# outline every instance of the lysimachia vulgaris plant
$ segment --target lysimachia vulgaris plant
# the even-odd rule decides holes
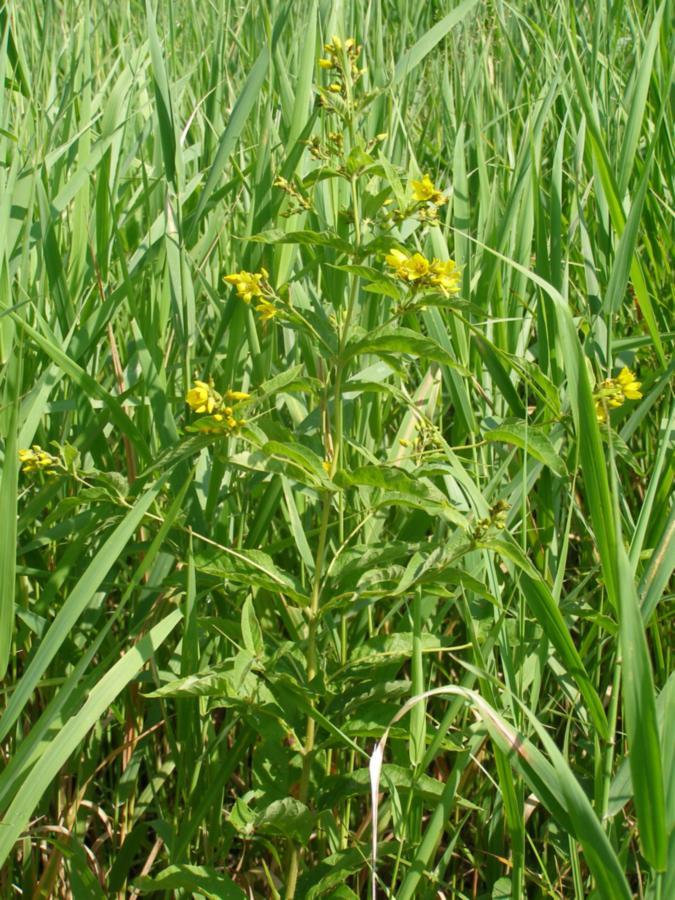
[[[282,573],[268,553],[248,549],[207,564],[234,583],[281,592],[281,617],[293,640],[277,647],[274,668],[264,665],[268,648],[252,602],[246,601],[242,623],[245,646],[234,669],[247,668],[237,692],[262,708],[280,722],[286,735],[287,771],[298,775],[272,812],[287,824],[288,848],[284,862],[285,898],[297,897],[304,845],[311,834],[332,852],[346,849],[351,828],[349,800],[332,810],[322,806],[319,784],[338,763],[346,773],[354,769],[364,748],[317,737],[317,720],[346,690],[355,697],[366,690],[362,672],[350,672],[350,630],[375,639],[376,600],[390,591],[419,598],[423,566],[404,590],[395,584],[421,551],[437,554],[438,572],[473,544],[470,519],[436,483],[434,465],[447,465],[447,448],[438,423],[440,408],[440,363],[462,373],[452,350],[431,336],[421,316],[433,306],[460,316],[462,275],[436,225],[448,200],[449,184],[436,185],[430,174],[398,170],[386,160],[387,133],[365,140],[365,123],[379,92],[370,90],[357,39],[334,37],[325,45],[316,88],[317,126],[305,143],[305,159],[292,178],[278,173],[273,180],[280,202],[279,228],[252,236],[258,264],[223,275],[230,301],[249,308],[264,335],[276,328],[278,341],[298,363],[249,393],[220,392],[210,380],[194,379],[185,399],[193,414],[188,430],[229,440],[223,455],[247,478],[265,472],[279,474],[286,485],[286,502],[300,531],[293,528],[299,560]],[[275,831],[266,820],[264,791],[239,801],[230,821],[240,833]],[[288,397],[306,397],[291,404],[297,414],[285,422],[269,407]],[[419,740],[410,746],[411,760],[419,764],[423,748]],[[164,694],[187,692],[180,682],[162,688]],[[384,395],[386,419],[380,419]]]

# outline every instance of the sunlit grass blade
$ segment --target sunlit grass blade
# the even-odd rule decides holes
[[[0,864],[4,863],[15,842],[28,824],[31,813],[46,789],[81,741],[127,684],[136,677],[141,668],[161,645],[181,619],[181,611],[175,610],[152,629],[105,674],[91,691],[81,710],[70,719],[50,743],[49,751],[44,753],[31,772],[31,777],[19,791],[2,820],[0,831]]]
[[[17,419],[19,400],[19,386],[21,374],[21,352],[7,365],[7,377],[4,397],[7,404],[4,433],[4,459],[0,476],[0,678],[4,677],[9,664],[14,626],[14,616],[16,573],[17,499],[18,459],[17,440]]]
[[[117,560],[156,498],[163,484],[162,478],[145,491],[111,534],[93,559],[62,606],[38,647],[25,672],[18,683],[0,720],[0,736],[6,736],[27,702],[47,667],[54,658],[76,622],[93,598],[101,583]]]
[[[617,545],[620,610],[620,636],[623,661],[623,705],[635,804],[641,848],[646,858],[657,871],[666,871],[667,837],[665,810],[663,769],[656,715],[654,683],[647,642],[635,591],[630,565],[623,544]]]

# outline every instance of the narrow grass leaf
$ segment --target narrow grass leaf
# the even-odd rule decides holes
[[[87,607],[111,568],[115,564],[162,488],[165,479],[160,479],[143,494],[109,537],[89,565],[58,612],[47,633],[41,640],[33,657],[17,685],[0,720],[0,739],[5,737],[25,706],[43,674],[69,636],[72,628]]]
[[[19,387],[21,368],[21,356],[19,352],[9,366],[5,397],[9,400],[8,420],[4,446],[4,459],[0,481],[0,679],[4,677],[9,663],[14,627],[14,615],[16,576],[17,500],[18,456],[16,443],[17,419],[19,400]]]
[[[169,891],[188,891],[193,896],[197,894],[202,895],[210,900],[245,900],[246,896],[241,888],[236,885],[229,876],[223,874],[210,867],[190,865],[171,865],[152,877],[143,876],[135,880],[136,890],[141,894]]]
[[[32,770],[30,779],[24,783],[0,823],[0,865],[4,864],[16,841],[28,824],[31,814],[45,791],[80,743],[128,683],[134,679],[142,667],[154,654],[181,619],[181,611],[175,610],[159,623],[130,650],[106,673],[92,690],[82,709],[67,722],[50,743],[49,747]]]
[[[667,839],[663,772],[656,712],[654,683],[647,642],[635,591],[631,568],[623,544],[617,545],[620,609],[620,639],[623,662],[623,704],[634,797],[641,848],[645,857],[657,871],[666,871]]]
[[[399,59],[394,70],[393,85],[401,82],[434,48],[447,34],[450,30],[460,23],[477,4],[479,0],[464,0],[459,5],[430,29],[410,48]]]

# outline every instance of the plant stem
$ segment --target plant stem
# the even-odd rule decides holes
[[[315,574],[309,610],[309,617],[306,673],[308,687],[318,671],[317,659],[317,643],[318,617],[322,574],[331,504],[330,494],[326,492],[323,496],[321,521],[315,563]],[[306,731],[303,754],[303,762],[298,797],[301,803],[306,804],[309,794],[311,767],[315,738],[315,719],[310,715],[307,720]],[[291,900],[295,896],[301,856],[301,848],[294,842],[291,852],[286,881],[286,900]]]
[[[603,770],[603,780],[599,807],[597,811],[598,817],[602,820],[607,812],[612,775],[615,747],[618,704],[621,682],[621,659],[617,658],[615,662],[611,694],[608,712],[608,724],[609,728]]]

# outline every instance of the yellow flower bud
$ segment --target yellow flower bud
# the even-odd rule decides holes
[[[250,394],[244,392],[228,390],[225,395],[228,400],[238,401],[242,401],[250,399]]]

